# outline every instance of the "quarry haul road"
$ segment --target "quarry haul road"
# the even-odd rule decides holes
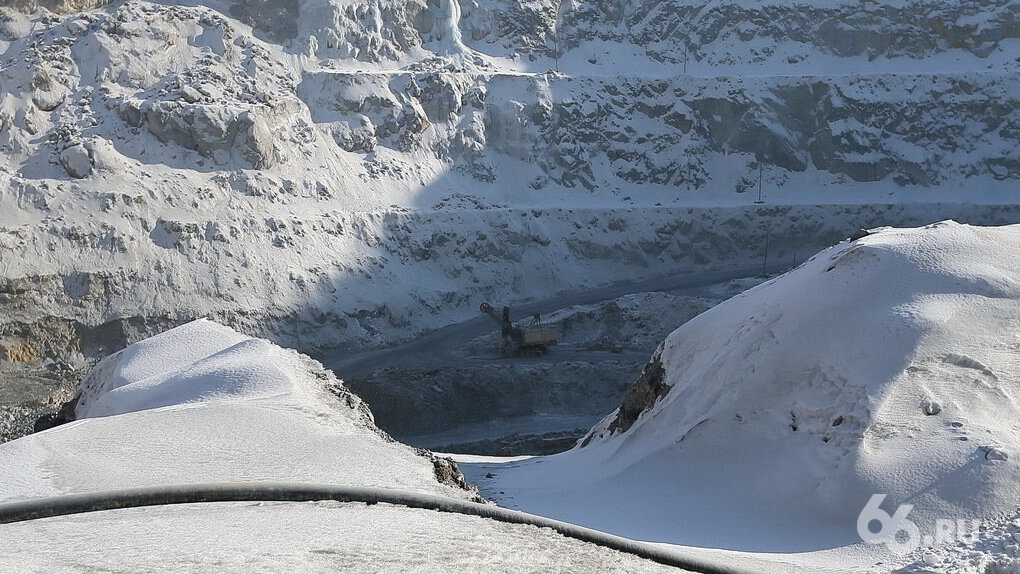
[[[497,328],[489,317],[480,315],[471,319],[443,327],[404,344],[370,351],[332,360],[323,359],[324,365],[342,379],[357,379],[366,377],[376,370],[384,368],[417,369],[431,369],[468,364],[495,363],[507,360],[501,357],[468,357],[463,350],[472,339],[494,332]],[[635,293],[654,292],[686,292],[691,295],[698,295],[700,289],[716,284],[766,273],[773,274],[790,270],[788,265],[769,266],[763,270],[762,264],[748,264],[721,269],[686,272],[648,279],[620,282],[597,288],[568,292],[543,300],[511,303],[514,316],[521,318],[538,313],[547,314],[562,308],[575,305],[589,305]],[[573,352],[565,353],[557,349],[545,357],[513,359],[517,361],[543,362],[619,358],[617,353],[587,351],[582,354]]]

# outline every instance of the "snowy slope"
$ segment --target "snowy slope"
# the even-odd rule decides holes
[[[866,226],[921,224],[950,217],[982,224],[1015,221],[1017,28],[1009,2],[710,2],[678,0],[628,4],[491,0],[476,3],[379,0],[362,4],[338,0],[163,2],[132,1],[41,2],[57,12],[4,10],[0,19],[0,265],[0,354],[11,357],[97,356],[196,317],[209,316],[250,334],[318,353],[384,344],[471,314],[481,299],[518,300],[625,279],[654,277],[694,265],[747,263],[771,245],[769,257],[792,261]]]
[[[62,494],[107,491],[134,487],[220,482],[300,482],[399,489],[463,499],[475,493],[439,482],[434,460],[388,438],[375,428],[366,407],[310,359],[207,321],[196,321],[133,345],[101,362],[83,385],[78,421],[0,445],[0,503]],[[265,571],[336,572],[340,570],[383,572],[494,572],[596,570],[607,565],[620,572],[677,572],[644,559],[566,537],[549,530],[481,518],[391,506],[314,502],[306,503],[228,503],[137,508],[0,525],[0,572],[77,572],[113,571],[240,572]]]
[[[397,487],[467,498],[471,493],[438,483],[433,462],[410,448],[392,441],[374,426],[369,410],[331,375],[310,359],[208,321],[195,321],[134,345],[103,360],[82,385],[77,421],[1,445],[0,499],[8,500],[63,493],[100,491],[136,486],[241,481],[287,481]]]
[[[696,317],[666,339],[647,368],[646,393],[627,398],[637,420],[614,413],[593,430],[584,446],[560,455],[478,469],[472,473],[493,472],[495,479],[478,478],[485,492],[503,492],[503,503],[643,539],[752,552],[811,553],[831,549],[830,556],[863,566],[874,560],[898,561],[880,546],[862,547],[856,520],[873,494],[889,495],[882,508],[891,513],[901,504],[914,505],[909,517],[924,535],[935,537],[937,520],[1012,518],[1020,504],[1020,448],[1017,406],[1020,394],[1020,270],[1015,261],[1020,242],[1020,227],[981,228],[945,222],[920,228],[877,230],[868,236],[827,249],[790,273],[754,288]],[[971,560],[957,553],[957,569]]]

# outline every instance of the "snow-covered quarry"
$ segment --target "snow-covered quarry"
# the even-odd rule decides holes
[[[412,338],[419,332],[474,315],[481,300],[510,303],[582,288],[712,266],[758,264],[763,257],[790,265],[864,227],[920,225],[948,218],[981,225],[1014,222],[1019,115],[1015,84],[1020,43],[1015,6],[1002,1],[864,3],[853,0],[817,2],[655,2],[610,6],[600,2],[490,1],[478,3],[377,0],[363,4],[338,0],[163,2],[45,1],[57,13],[0,12],[0,279],[0,342],[10,358],[97,356],[203,315],[320,357]]]
[[[891,571],[990,574],[1020,572],[1020,415],[1020,201],[1020,10],[1013,0],[674,0],[623,2],[593,0],[17,0],[0,5],[0,502],[141,486],[274,481],[380,487],[468,501],[475,496],[448,460],[394,441],[385,430],[420,447],[511,453],[504,435],[520,433],[519,443],[579,444],[558,455],[513,459],[458,456],[469,479],[494,503],[583,525],[753,572]],[[382,505],[230,503],[127,510],[0,525],[0,571],[154,570],[216,571],[357,569],[402,572],[425,556],[423,571],[656,571],[668,567],[533,527]],[[478,313],[482,302],[557,325],[562,339],[548,356],[498,357],[500,327]],[[908,538],[873,544],[875,520],[887,514]],[[226,521],[236,526],[200,541],[194,534]],[[82,540],[82,529],[115,545]]]
[[[824,251],[781,277],[759,285],[697,316],[664,340],[619,410],[607,416],[575,449],[558,455],[508,460],[461,456],[462,467],[484,495],[501,504],[663,546],[729,568],[750,572],[1014,572],[1020,559],[1014,539],[1020,524],[1019,414],[1020,334],[1020,226],[977,227],[945,222],[915,229],[883,229]],[[463,499],[475,496],[448,461],[392,441],[374,426],[370,412],[334,376],[310,359],[208,321],[195,321],[133,345],[102,361],[82,384],[77,421],[0,445],[0,502],[131,487],[224,482],[306,482],[394,488]],[[205,510],[198,506],[117,511],[2,526],[4,563],[29,572],[99,564],[127,572],[158,561],[186,560],[190,571],[206,571],[220,561],[228,571],[284,563],[323,572],[346,560],[373,570],[381,563],[409,565],[427,555],[422,571],[506,571],[543,564],[554,570],[612,564],[613,570],[650,572],[666,567],[527,527],[487,524],[484,519],[389,507],[379,510],[324,503],[249,505],[232,503]],[[863,543],[858,520],[875,494],[888,495],[880,511],[896,516],[903,504],[914,531],[898,543]],[[62,535],[85,526],[97,536],[131,540],[154,519],[161,529],[116,550]],[[195,528],[220,521],[235,524],[216,545],[195,545]],[[342,544],[318,530],[336,528],[352,539]]]

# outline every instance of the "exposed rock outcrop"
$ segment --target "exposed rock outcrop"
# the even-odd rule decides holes
[[[93,162],[92,157],[88,150],[81,144],[76,144],[65,149],[60,155],[60,162],[69,175],[75,178],[81,179],[89,176],[93,169]]]
[[[87,369],[85,365],[54,362],[44,364],[34,363],[14,363],[0,361],[0,444],[43,429],[72,420],[77,384],[83,377]]]
[[[633,385],[628,391],[614,421],[610,424],[608,429],[609,433],[624,432],[629,429],[641,414],[651,409],[659,398],[665,395],[671,389],[664,381],[665,372],[660,358],[664,348],[660,345]]]

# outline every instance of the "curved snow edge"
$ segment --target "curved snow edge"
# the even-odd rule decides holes
[[[727,566],[712,564],[662,548],[572,524],[501,507],[399,489],[293,483],[213,483],[188,485],[148,487],[42,498],[0,504],[0,524],[4,524],[66,515],[137,507],[216,502],[247,502],[266,501],[305,502],[327,500],[342,502],[384,503],[408,507],[483,517],[509,523],[523,524],[552,529],[565,536],[641,557],[663,564],[705,574],[749,574],[745,571]]]

